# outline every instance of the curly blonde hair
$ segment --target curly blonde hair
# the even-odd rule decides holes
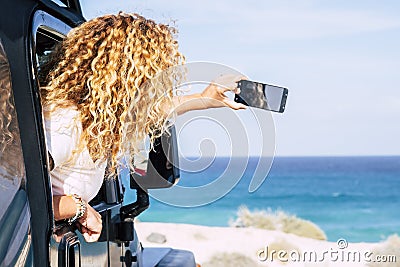
[[[25,173],[22,149],[16,112],[15,109],[11,87],[11,79],[8,61],[5,54],[2,46],[0,42],[0,171],[3,177],[12,181],[16,184],[22,178],[23,178],[22,182],[25,183]]]
[[[116,15],[106,15],[86,22],[71,31],[61,45],[56,48],[49,65],[53,66],[46,79],[47,86],[41,88],[41,94],[46,107],[76,107],[79,112],[83,130],[79,148],[87,147],[93,160],[104,159],[111,159],[111,166],[108,171],[115,171],[121,156],[127,157],[130,164],[134,156],[138,151],[138,145],[150,134],[150,144],[163,132],[167,118],[164,114],[166,109],[173,106],[173,80],[177,77],[168,72],[174,66],[183,64],[185,58],[178,50],[178,44],[175,38],[176,29],[167,25],[158,24],[137,14],[130,14],[120,13]],[[156,75],[158,79],[152,80]]]

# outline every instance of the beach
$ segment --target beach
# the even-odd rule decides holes
[[[397,212],[400,202],[398,191],[400,187],[400,157],[306,157],[302,158],[276,158],[267,178],[256,192],[248,193],[248,187],[259,159],[251,158],[241,180],[228,194],[214,202],[198,207],[177,207],[152,199],[149,209],[139,216],[136,228],[139,238],[144,247],[152,247],[163,246],[190,250],[194,252],[197,262],[203,266],[400,266],[400,213]],[[229,160],[224,158],[217,158],[209,168],[201,172],[191,173],[182,171],[180,185],[190,187],[201,186],[222,178]],[[174,194],[175,199],[189,199],[194,196],[188,194]],[[240,161],[244,159],[233,157],[232,161]],[[395,260],[388,256],[396,256]],[[384,256],[382,259],[374,256]]]
[[[302,237],[293,234],[256,228],[218,227],[203,226],[190,224],[136,222],[135,226],[139,239],[144,247],[168,247],[189,250],[194,253],[197,263],[205,267],[218,266],[294,266],[399,266],[400,255],[393,255],[400,245],[400,239],[395,237],[384,242],[376,243],[347,243],[345,239],[331,242]],[[387,261],[391,260],[393,262],[378,263],[373,261],[384,261],[383,255]]]

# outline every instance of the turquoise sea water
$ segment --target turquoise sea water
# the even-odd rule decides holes
[[[234,219],[239,206],[245,205],[251,210],[270,209],[274,210],[279,209],[315,223],[327,234],[328,240],[335,241],[341,238],[345,238],[350,242],[377,242],[394,233],[400,234],[400,157],[284,157],[275,159],[267,178],[259,189],[253,193],[248,193],[248,186],[258,160],[256,157],[250,159],[245,172],[241,180],[227,195],[216,201],[201,207],[191,208],[179,208],[164,204],[152,198],[149,209],[139,216],[139,220],[146,221],[188,223],[212,226],[227,226],[230,219]],[[186,186],[197,186],[206,184],[218,178],[226,167],[229,159],[225,158],[217,158],[210,167],[200,172],[191,173],[181,172],[181,179],[179,183]],[[240,158],[233,158],[238,161],[244,160]]]

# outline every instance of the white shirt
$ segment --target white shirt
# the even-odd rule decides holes
[[[82,152],[78,153],[73,153],[74,150],[77,150],[80,137],[82,130],[82,125],[79,116],[79,112],[73,108],[59,108],[51,113],[50,118],[45,119],[45,125],[47,148],[53,159],[54,163],[54,168],[50,173],[53,192],[54,195],[61,195],[76,194],[82,197],[82,199],[88,202],[96,196],[102,184],[105,175],[106,161],[93,161],[86,146]]]

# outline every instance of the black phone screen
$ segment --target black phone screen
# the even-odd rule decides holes
[[[235,101],[249,106],[281,113],[285,110],[286,101],[288,94],[288,89],[283,87],[272,85],[251,81],[246,80],[242,80],[238,82],[238,86],[240,89],[240,93],[235,95]]]

